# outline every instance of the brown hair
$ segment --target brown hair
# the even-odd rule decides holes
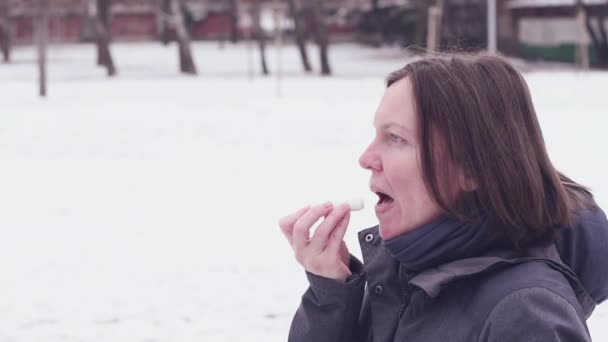
[[[463,221],[477,219],[483,215],[492,222],[492,233],[508,239],[517,247],[553,241],[558,229],[571,226],[576,209],[593,206],[593,199],[589,190],[559,173],[552,164],[549,158],[527,85],[521,74],[506,59],[495,55],[479,54],[425,58],[411,63],[389,75],[386,87],[408,76],[412,83],[418,116],[421,165],[429,195],[448,213]],[[460,197],[458,201],[451,201],[442,180],[446,179],[450,164],[458,167],[477,184],[476,190]],[[438,158],[437,153],[445,153],[445,158]],[[430,139],[436,136],[441,139]]]

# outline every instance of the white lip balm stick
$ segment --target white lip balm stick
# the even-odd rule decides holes
[[[350,211],[358,211],[363,209],[364,207],[364,203],[362,199],[355,199],[345,202],[349,205],[350,209]]]

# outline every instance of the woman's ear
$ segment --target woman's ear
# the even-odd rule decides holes
[[[476,180],[471,176],[467,174],[463,171],[461,170],[459,173],[459,185],[461,189],[462,190],[466,192],[471,192],[477,190],[478,186],[478,184]]]

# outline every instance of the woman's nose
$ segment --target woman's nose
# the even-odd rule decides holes
[[[373,141],[365,150],[359,158],[359,163],[362,168],[372,171],[381,171],[381,161],[376,150],[375,152]]]

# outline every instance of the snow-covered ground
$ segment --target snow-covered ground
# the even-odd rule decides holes
[[[113,49],[120,76],[109,80],[95,64],[93,46],[52,46],[49,55],[49,98],[40,100],[36,95],[35,51],[31,48],[16,48],[13,65],[0,65],[0,342],[109,341],[285,341],[293,313],[307,284],[277,226],[277,218],[305,204],[363,195],[369,205],[375,201],[367,189],[368,174],[357,166],[357,157],[372,137],[372,115],[381,96],[385,74],[406,62],[399,52],[389,49],[375,50],[349,45],[333,46],[331,55],[336,77],[303,76],[294,47],[282,51],[283,77],[280,97],[276,78],[248,77],[249,62],[257,69],[257,54],[248,61],[246,45],[227,46],[221,51],[215,43],[197,43],[194,50],[200,77],[178,76],[176,48],[152,44],[114,44]],[[608,161],[602,148],[608,141],[605,131],[607,73],[550,70],[526,73],[552,158],[561,170],[594,190],[599,204],[608,209]],[[347,239],[352,252],[359,255],[355,231],[375,224],[373,210],[354,213]],[[598,308],[588,324],[596,341],[608,340],[608,305]],[[272,69],[276,69],[276,51],[268,50]]]

